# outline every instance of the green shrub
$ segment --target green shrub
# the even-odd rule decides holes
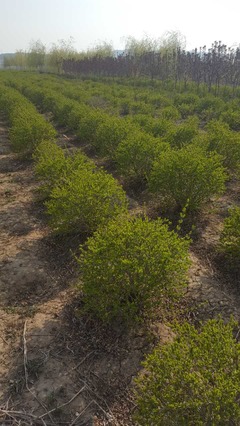
[[[78,130],[78,129],[80,125],[81,119],[83,119],[83,117],[87,116],[88,113],[90,113],[90,108],[84,105],[80,104],[72,108],[71,112],[72,113],[68,115],[66,122],[68,128],[74,131]]]
[[[39,143],[44,140],[54,139],[56,135],[56,132],[52,125],[45,120],[44,117],[37,113],[32,113],[31,110],[27,111],[28,110],[22,111],[18,115],[16,110],[15,112],[16,114],[12,121],[12,125],[10,131],[10,138],[14,151],[19,152],[32,152]]]
[[[113,177],[102,170],[89,171],[89,167],[84,166],[76,169],[73,173],[65,177],[64,181],[54,187],[50,195],[50,200],[46,202],[47,212],[50,218],[49,222],[55,232],[60,233],[69,233],[73,232],[90,233],[96,230],[99,226],[104,224],[109,220],[121,213],[125,212],[127,208],[127,202],[125,193]]]
[[[29,101],[15,89],[5,86],[0,95],[0,109],[6,114],[10,127],[10,139],[14,151],[21,153],[31,153],[40,142],[46,139],[50,140],[55,138],[56,132],[52,125],[46,121],[44,117],[37,111],[33,104]]]
[[[144,103],[146,102],[139,101],[135,101],[137,102],[131,102],[129,106],[130,106],[131,115],[132,114],[144,114],[151,115],[153,111],[153,109],[151,105]]]
[[[153,162],[157,155],[171,147],[166,143],[159,139],[154,138],[154,137],[147,133],[137,130],[129,135],[127,139],[123,140],[118,146],[115,156],[118,168],[123,174],[125,177],[136,178],[141,180],[145,180],[149,175]]]
[[[196,116],[194,117],[188,118],[186,121],[178,125],[176,125],[170,128],[167,134],[164,139],[169,143],[170,143],[173,148],[181,148],[185,145],[189,144],[197,134],[198,132],[198,120]]]
[[[185,324],[177,328],[177,336],[173,342],[157,348],[147,359],[144,364],[145,370],[141,372],[136,382],[136,398],[138,405],[136,417],[138,426],[214,426],[239,425],[240,417],[239,397],[240,391],[240,344],[233,338],[233,329],[236,324],[232,321],[225,325],[221,319],[208,321],[199,331],[189,324]]]
[[[156,137],[162,137],[166,135],[169,132],[170,128],[174,128],[174,124],[169,120],[161,118],[154,118],[146,115],[140,114],[133,116],[132,119],[133,124],[134,123],[135,127],[139,126],[142,130],[151,134]]]
[[[52,141],[44,141],[39,144],[34,153],[33,157],[35,161],[35,170],[36,174],[41,181],[41,191],[44,196],[48,197],[54,187],[58,185],[62,182],[78,169],[84,167],[84,168],[88,167],[90,171],[93,170],[95,166],[82,152],[78,152],[71,156],[69,155],[68,151],[58,147],[56,143]]]
[[[234,207],[229,210],[229,217],[226,218],[224,222],[224,228],[221,234],[220,239],[220,249],[229,259],[233,263],[239,264],[240,258],[240,207]]]
[[[208,149],[210,151],[215,151],[221,155],[223,159],[223,164],[228,170],[232,172],[236,172],[240,164],[240,139],[239,134],[230,130],[227,124],[217,120],[213,120],[208,123],[207,127]]]
[[[174,126],[174,125],[171,121],[164,118],[160,118],[156,119],[152,119],[152,120],[149,126],[147,124],[146,127],[146,131],[153,134],[156,137],[163,137],[167,135],[171,130]]]
[[[191,115],[194,115],[196,110],[196,109],[195,105],[191,104],[183,103],[182,104],[178,106],[178,110],[180,113],[182,118],[184,119]]]
[[[221,121],[222,120],[228,124],[231,130],[238,131],[240,130],[240,119],[239,106],[238,109],[234,111],[235,110],[229,110],[222,113],[220,117],[221,117]]]
[[[118,145],[122,140],[126,138],[129,133],[133,130],[133,126],[126,120],[122,118],[115,117],[109,116],[104,119],[99,125],[96,131],[95,139],[94,141],[94,145],[97,149],[100,154],[106,156],[114,157],[115,151]]]
[[[207,121],[214,119],[218,119],[220,116],[225,107],[225,102],[221,99],[210,94],[200,99],[196,109],[199,114],[200,118]]]
[[[207,201],[210,196],[219,194],[223,192],[226,178],[225,170],[221,163],[221,159],[217,154],[212,153],[207,156],[198,146],[189,146],[176,151],[166,151],[154,162],[151,174],[149,180],[149,187],[152,192],[156,192],[165,197],[169,197],[175,202],[177,207],[181,209],[188,203],[188,210],[191,211],[199,209],[203,202]]]
[[[173,106],[168,106],[164,108],[160,111],[161,118],[169,120],[175,120],[175,121],[181,118],[180,114],[177,108]]]
[[[101,111],[96,109],[86,109],[85,113],[80,118],[80,119],[77,131],[77,135],[83,142],[87,142],[95,144],[96,138],[96,133],[99,126],[105,120],[108,115]]]
[[[178,107],[184,105],[193,106],[195,109],[198,104],[200,100],[199,96],[194,94],[195,93],[186,93],[182,94],[178,94],[174,96],[174,105]]]
[[[82,275],[84,297],[86,309],[105,322],[120,320],[128,322],[139,320],[144,313],[148,316],[153,315],[157,308],[161,306],[167,298],[177,296],[186,283],[187,270],[189,266],[188,253],[189,241],[179,238],[173,231],[169,232],[167,224],[163,223],[160,219],[152,222],[147,219],[132,219],[121,217],[117,221],[111,221],[108,226],[100,229],[87,242],[86,249],[82,248],[79,262]]]

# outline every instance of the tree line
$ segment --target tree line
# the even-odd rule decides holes
[[[230,85],[233,89],[240,85],[240,47],[234,48],[228,47],[220,41],[215,41],[209,50],[205,46],[190,52],[185,50],[178,44],[155,51],[148,51],[144,50],[136,51],[126,50],[123,54],[116,57],[111,56],[105,57],[100,55],[96,55],[91,57],[85,57],[77,60],[73,58],[64,60],[62,65],[64,73],[78,75],[92,75],[112,77],[135,77],[139,76],[153,78],[151,79],[172,80],[176,83],[184,82],[186,86],[188,81],[192,81],[198,84],[205,83],[210,91],[214,85],[216,93],[221,85]]]
[[[206,83],[209,91],[214,87],[216,95],[221,85],[232,86],[233,90],[240,85],[240,47],[229,47],[220,41],[215,41],[209,49],[205,46],[189,51],[185,48],[185,38],[179,32],[167,32],[159,39],[152,39],[146,36],[140,40],[130,37],[125,38],[125,48],[120,55],[115,51],[111,43],[103,42],[86,51],[78,52],[74,47],[74,42],[72,38],[68,40],[60,40],[48,50],[40,40],[31,43],[28,51],[18,51],[11,57],[6,57],[4,64],[6,68],[31,69],[76,75],[107,77],[144,77],[166,81],[171,80],[176,84],[182,81],[186,86],[189,81],[195,82],[198,86],[202,83]]]

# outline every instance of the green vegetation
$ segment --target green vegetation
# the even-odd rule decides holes
[[[240,137],[238,133],[232,132],[227,124],[221,121],[213,120],[208,123],[207,128],[207,132],[208,150],[217,152],[222,156],[224,165],[228,170],[228,171],[233,173],[237,171],[240,163]]]
[[[238,265],[240,260],[240,207],[234,207],[229,210],[229,216],[225,219],[224,224],[224,228],[221,234],[220,239],[220,249],[227,257],[231,262]]]
[[[56,137],[56,132],[52,125],[46,121],[30,102],[16,90],[9,87],[2,86],[0,90],[0,109],[6,116],[10,125],[10,138],[12,145],[14,151],[21,153],[31,153],[40,142],[44,140],[52,140]]]
[[[127,208],[127,201],[126,196],[122,188],[117,183],[113,177],[102,170],[93,171],[84,165],[82,165],[68,175],[52,189],[49,201],[46,202],[47,212],[49,216],[49,222],[54,231],[58,233],[80,232],[89,234],[96,230],[98,226],[106,224],[107,221],[117,216],[118,214],[126,212]]]
[[[111,222],[105,227],[98,230],[87,242],[86,247],[82,248],[79,264],[83,283],[83,290],[86,309],[107,323],[117,320],[128,322],[139,320],[143,314],[147,317],[153,315],[166,299],[177,296],[186,283],[189,264],[188,255],[189,240],[181,239],[173,231],[169,231],[168,226],[160,220],[150,221],[146,218],[131,219],[127,216]]]
[[[116,161],[118,168],[123,175],[128,178],[134,178],[140,180],[144,180],[149,177],[152,166],[154,160],[160,153],[170,149],[169,144],[164,142],[159,138],[155,138],[151,135],[140,130],[136,130],[131,132],[128,137],[119,144],[115,155]]]
[[[136,418],[138,426],[204,426],[208,425],[215,426],[237,425],[240,421],[239,393],[240,389],[240,344],[233,338],[233,330],[236,324],[232,321],[225,325],[222,320],[210,320],[199,330],[188,324],[178,326],[176,330],[177,334],[173,342],[157,348],[147,359],[144,364],[144,371],[140,373],[136,383],[136,396],[138,407]]]
[[[171,224],[161,218],[152,220],[143,215],[144,210],[151,216],[175,217],[181,212],[176,231],[183,233],[182,222],[190,212],[189,222],[200,216],[190,214],[200,210],[206,201],[210,203],[211,214],[216,207],[212,198],[224,193],[227,178],[230,185],[238,183],[240,164],[239,108],[240,89],[201,83],[200,77],[196,84],[189,80],[181,81],[174,78],[176,67],[176,45],[172,45],[168,56],[162,46],[161,54],[170,73],[168,78],[154,79],[154,66],[150,79],[141,76],[141,57],[148,44],[146,39],[141,46],[129,39],[129,52],[134,52],[133,68],[129,74],[132,78],[107,78],[103,76],[79,79],[27,72],[0,72],[0,109],[9,123],[11,141],[15,152],[31,154],[35,162],[35,168],[50,225],[55,234],[71,234],[77,240],[79,234],[88,240],[80,249],[79,264],[79,293],[83,312],[100,320],[103,325],[125,325],[127,329],[144,321],[163,315],[165,305],[170,306],[180,296],[188,280],[190,238],[181,238],[173,231],[175,220]],[[220,320],[207,322],[199,331],[187,324],[176,328],[177,336],[173,343],[156,349],[148,358],[137,382],[137,424],[146,426],[171,425],[236,425],[240,423],[239,394],[239,346],[232,337],[233,323],[225,325]],[[219,244],[219,249],[232,269],[238,264],[240,256],[240,207],[233,207],[225,221]],[[65,57],[71,58],[70,48],[61,44],[52,48],[50,58],[41,44],[32,45],[27,66],[43,71],[47,61],[52,71],[62,72]],[[110,51],[108,45],[85,57],[85,65],[94,62],[96,52],[101,53],[100,62]],[[70,135],[70,143],[62,148],[56,142],[56,132],[51,121],[57,126],[62,146],[62,134]],[[104,165],[113,175],[100,168],[99,164]],[[119,182],[127,188],[129,199]],[[128,214],[128,198],[132,211]],[[91,161],[85,153],[93,156]]]
[[[71,156],[67,151],[62,149],[53,141],[42,141],[35,150],[33,157],[35,160],[35,172],[41,182],[41,191],[47,198],[51,193],[54,187],[58,186],[71,176],[76,170],[82,168],[87,169],[90,171],[94,169],[94,164],[84,154],[79,151],[74,155]]]
[[[149,180],[149,184],[150,190],[170,199],[181,211],[187,203],[188,205],[188,210],[193,211],[199,209],[204,202],[208,200],[210,196],[216,195],[222,193],[224,189],[224,183],[226,179],[226,175],[221,162],[221,157],[214,153],[207,156],[203,149],[193,146],[189,146],[176,151],[166,151],[154,162],[151,174]]]

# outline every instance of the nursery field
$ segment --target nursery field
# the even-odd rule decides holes
[[[0,425],[110,425],[114,426],[209,425],[240,425],[240,345],[239,341],[240,293],[240,89],[226,87],[209,88],[203,84],[183,83],[136,78],[101,78],[76,79],[32,72],[0,71],[0,293]]]

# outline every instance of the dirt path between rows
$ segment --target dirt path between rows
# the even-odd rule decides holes
[[[25,425],[100,425],[129,426],[133,424],[131,417],[135,407],[129,389],[145,355],[153,345],[152,337],[146,336],[141,329],[127,334],[125,330],[117,329],[111,331],[102,329],[101,325],[76,314],[81,308],[81,302],[75,297],[76,267],[67,247],[60,241],[51,236],[44,217],[42,203],[37,201],[36,192],[38,185],[35,179],[31,162],[18,159],[11,151],[6,128],[0,120],[0,326],[0,424]],[[233,286],[230,276],[221,274],[212,259],[224,216],[229,205],[240,202],[240,187],[235,183],[229,189],[227,194],[214,204],[216,212],[210,211],[198,242],[194,243],[191,256],[193,261],[188,290],[184,299],[188,307],[187,315],[195,321],[222,315],[227,319],[233,314],[240,319],[240,296],[235,281]],[[170,334],[168,328],[159,322],[153,326],[155,338],[161,341],[167,340]]]
[[[4,408],[11,408],[32,413],[39,415],[52,409],[52,405],[56,404],[56,395],[62,388],[67,391],[57,398],[60,405],[65,397],[70,399],[76,393],[74,384],[75,378],[72,374],[65,375],[66,363],[71,371],[71,360],[64,355],[58,359],[51,351],[56,351],[57,339],[61,325],[60,315],[67,301],[69,291],[66,290],[66,281],[71,285],[71,274],[66,273],[64,266],[59,269],[59,262],[55,260],[56,255],[49,239],[49,231],[41,217],[41,207],[35,200],[35,192],[37,188],[37,184],[34,178],[31,162],[19,160],[15,154],[11,153],[7,132],[2,121],[0,127],[0,185],[1,189],[0,200],[0,290],[1,294],[0,307],[0,400]],[[78,410],[82,403],[76,400]],[[24,372],[24,361],[28,369]]]

